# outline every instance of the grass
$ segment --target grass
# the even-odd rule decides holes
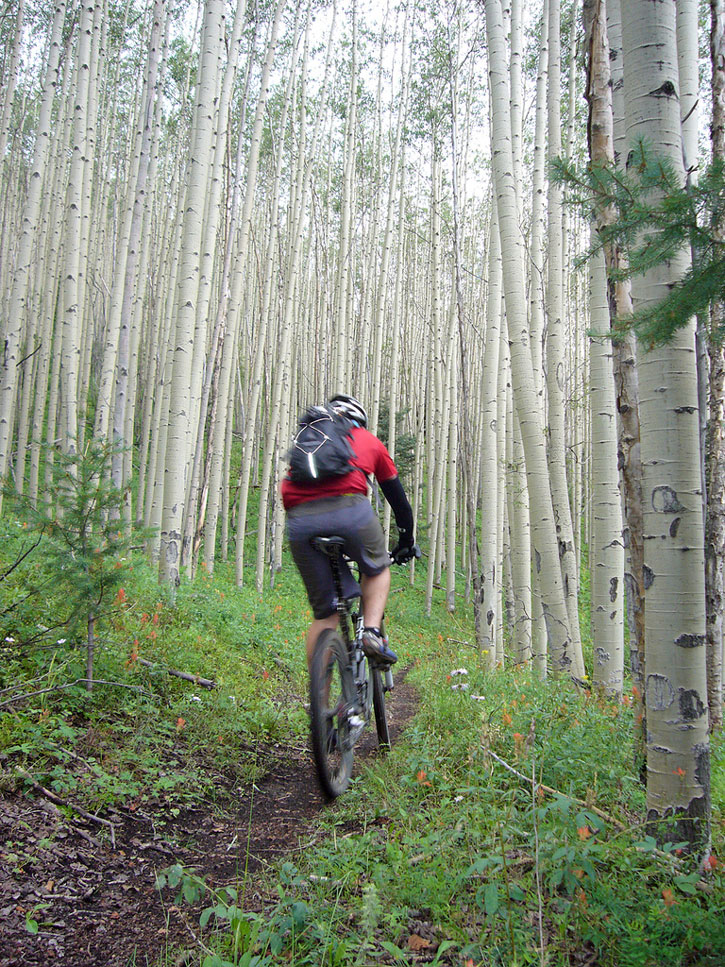
[[[395,571],[388,620],[395,646],[422,698],[419,713],[389,756],[360,768],[349,792],[319,818],[324,835],[301,854],[296,866],[282,861],[268,877],[270,902],[262,915],[248,911],[234,887],[209,895],[200,931],[208,952],[199,956],[199,965],[354,965],[432,963],[464,965],[598,964],[604,967],[715,967],[725,962],[725,889],[720,865],[704,874],[675,849],[659,853],[642,825],[645,795],[631,767],[631,714],[629,706],[600,700],[565,683],[535,683],[524,670],[488,672],[477,662],[468,610],[447,614],[442,592],[436,592],[431,617],[424,613],[424,573],[410,589],[406,572]],[[0,759],[6,783],[23,784],[18,766],[61,796],[95,812],[116,804],[177,810],[202,799],[211,800],[258,773],[257,745],[272,741],[300,744],[306,740],[304,632],[309,617],[299,580],[290,566],[261,597],[251,584],[237,589],[228,565],[181,585],[173,603],[145,561],[135,559],[104,623],[96,675],[111,684],[44,692],[0,710]],[[83,674],[82,641],[63,640],[63,604],[32,555],[3,581],[4,600],[18,602],[3,631],[1,700],[71,682]],[[713,743],[713,850],[725,857],[725,747],[720,736]],[[198,900],[205,889],[202,879],[172,864],[164,885],[189,900]],[[4,520],[0,554],[0,574],[27,543],[21,528]],[[169,667],[215,680],[212,691],[166,674]],[[532,774],[543,789],[533,796]],[[41,592],[22,599],[36,585]]]

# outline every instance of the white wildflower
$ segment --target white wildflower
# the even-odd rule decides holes
[[[465,690],[469,687],[467,683],[458,683],[451,686],[452,690]]]
[[[189,700],[193,702],[201,702],[202,700],[199,696],[195,695],[191,695]]]
[[[67,640],[68,639],[62,638],[57,640],[57,644],[60,645],[65,644]]]
[[[464,675],[468,675],[467,669],[463,668],[458,668],[460,669],[455,669],[450,672],[451,677]]]

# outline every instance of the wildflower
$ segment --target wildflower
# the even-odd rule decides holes
[[[505,711],[502,716],[503,723],[507,726],[511,725],[512,721],[512,717],[509,712]]]
[[[705,871],[710,870],[716,869],[719,864],[719,860],[717,856],[712,852],[703,863],[703,867]]]
[[[16,640],[12,637],[9,636],[5,638],[5,642],[8,643],[14,643],[15,641]]]
[[[662,895],[664,902],[667,907],[674,905],[675,901],[673,892],[671,888],[664,888],[662,891]]]
[[[189,700],[193,702],[200,702],[202,701],[200,697],[196,695],[191,695]]]
[[[468,675],[467,669],[463,668],[458,668],[460,669],[455,669],[450,672],[451,677],[464,675]]]
[[[60,645],[65,644],[67,640],[66,638],[62,638],[57,640],[57,644]]]
[[[482,695],[472,694],[470,696],[472,700],[481,701],[485,701],[485,696]]]
[[[267,669],[263,669],[262,673],[262,677],[265,681],[269,679],[269,673]]]
[[[124,588],[120,587],[117,593],[116,598],[116,603],[123,603],[126,599],[126,594]]]
[[[419,770],[416,776],[416,780],[420,785],[425,786],[431,787],[431,782],[427,780],[427,773],[423,770]]]
[[[182,731],[186,725],[186,720],[182,717],[177,717],[176,728],[178,732]]]
[[[673,770],[673,775],[676,775],[682,778],[686,775],[686,772],[680,767],[676,768],[678,769]]]
[[[454,797],[454,802],[457,803],[463,801],[464,797],[461,795],[457,795],[459,796]]]
[[[451,688],[453,690],[465,690],[469,688],[468,683],[462,682],[464,683],[457,683],[452,685]]]
[[[586,841],[591,835],[591,831],[588,826],[584,826],[577,829],[577,833],[579,837],[582,841]]]
[[[159,615],[157,611],[153,616],[152,619],[152,624],[154,625],[158,625],[159,621]]]

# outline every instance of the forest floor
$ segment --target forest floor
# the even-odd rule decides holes
[[[274,746],[253,750],[264,773],[250,789],[230,786],[217,790],[217,801],[183,810],[177,815],[138,809],[110,809],[102,818],[113,825],[113,843],[109,826],[85,819],[50,801],[40,791],[32,794],[6,793],[0,802],[0,967],[45,967],[60,962],[66,967],[145,967],[168,955],[169,963],[185,964],[184,948],[198,956],[198,910],[174,905],[168,890],[162,895],[155,885],[157,873],[177,863],[200,874],[210,886],[234,885],[245,891],[244,908],[260,911],[273,896],[274,883],[265,874],[272,862],[286,855],[293,857],[317,840],[316,817],[328,807],[318,788],[310,753],[305,749]],[[399,735],[416,710],[417,694],[401,670],[387,701],[392,739]],[[371,731],[358,756],[362,759],[376,754],[376,744]],[[38,923],[37,933],[29,932],[28,919]],[[342,836],[354,830],[340,827]]]

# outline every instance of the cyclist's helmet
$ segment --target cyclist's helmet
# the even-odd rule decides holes
[[[353,397],[345,394],[337,394],[328,401],[328,406],[334,411],[363,427],[366,428],[368,423],[368,419],[366,411],[359,401]]]

